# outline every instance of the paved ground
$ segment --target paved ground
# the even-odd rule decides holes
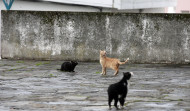
[[[120,67],[120,72],[118,76],[114,77],[113,75],[114,71],[108,70],[108,76],[101,76],[100,74],[101,68],[99,63],[88,63],[80,62],[76,68],[74,73],[62,72],[57,70],[60,66],[62,62],[58,61],[22,61],[0,60],[0,111],[105,111],[109,110],[107,103],[107,88],[109,85],[118,81],[122,78],[122,72],[129,71],[133,71],[135,75],[131,80],[130,85],[130,89],[128,95],[126,99],[124,111],[190,111],[190,65],[177,65],[173,66],[161,64],[157,64],[153,65],[149,64],[127,64]],[[117,110],[114,107],[111,111]]]

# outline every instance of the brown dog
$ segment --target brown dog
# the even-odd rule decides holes
[[[115,75],[116,76],[118,74],[119,70],[119,65],[125,64],[129,59],[129,58],[124,62],[120,62],[120,60],[115,58],[110,58],[106,57],[106,51],[101,51],[100,49],[100,63],[102,67],[102,73],[100,74],[105,75],[106,75],[106,68],[110,68],[114,70],[115,70],[114,76]]]

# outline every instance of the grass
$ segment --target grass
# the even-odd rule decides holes
[[[164,97],[162,98],[169,97],[169,95],[164,95]]]
[[[167,99],[165,100],[172,101],[185,101],[183,99],[179,99],[175,100],[171,99]]]
[[[39,62],[34,65],[38,66],[48,64],[50,64],[50,62]]]
[[[52,74],[49,74],[49,77],[58,77]]]
[[[7,71],[13,71],[17,69],[15,68],[14,69],[10,69]]]
[[[7,70],[9,71],[13,71],[21,69],[23,69],[27,68],[25,65],[24,67],[14,68]]]
[[[98,72],[97,70],[96,74],[100,74],[102,72]]]
[[[24,63],[24,61],[18,61],[15,63]]]
[[[38,66],[43,65],[43,63],[41,62],[39,62],[34,65]]]
[[[178,101],[185,101],[182,99],[178,99]]]
[[[48,75],[51,77],[53,77],[53,74]]]

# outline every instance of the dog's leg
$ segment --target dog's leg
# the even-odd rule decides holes
[[[111,109],[111,103],[113,99],[113,97],[109,96],[108,103],[110,111]]]
[[[116,76],[118,74],[119,70],[119,65],[115,65],[117,66],[111,68],[114,70],[115,70],[114,76]]]
[[[106,75],[106,67],[103,67],[102,65],[102,73],[100,74],[105,75]]]
[[[126,98],[121,97],[120,99],[119,97],[120,106],[121,104],[121,108],[122,110],[124,105],[125,99]]]
[[[106,66],[104,69],[104,75],[106,75]]]
[[[100,74],[104,75],[104,68],[102,64],[102,73]]]
[[[114,105],[116,108],[117,109],[119,109],[117,105],[118,99],[118,97],[114,97],[115,102]]]
[[[114,75],[116,76],[118,74],[119,70],[119,68],[116,68],[114,69],[115,71]]]

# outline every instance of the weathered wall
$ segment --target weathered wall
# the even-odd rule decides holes
[[[40,12],[18,11],[2,11],[2,58],[27,59],[32,59],[69,60],[92,61],[99,60],[99,50],[104,48],[107,52],[109,57],[116,57],[122,60],[126,59],[128,56],[131,60],[131,62],[140,63],[161,63],[165,62],[170,63],[182,63],[189,62],[190,58],[190,15],[174,14],[138,14],[116,13],[79,13],[57,12]]]

